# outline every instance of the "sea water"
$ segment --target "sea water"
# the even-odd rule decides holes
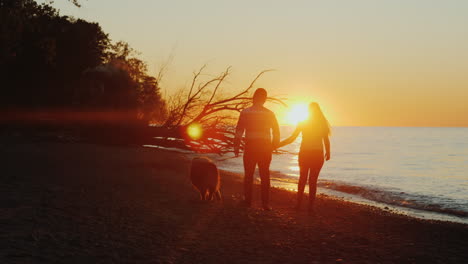
[[[331,159],[324,164],[318,180],[318,193],[325,193],[349,198],[353,201],[366,201],[378,205],[419,210],[429,213],[425,216],[438,215],[449,215],[451,220],[468,223],[468,128],[426,128],[404,127],[334,127],[331,136]],[[271,166],[272,185],[296,191],[299,172],[297,156],[301,140],[300,135],[293,144],[283,147],[286,153],[273,155]],[[218,166],[222,169],[243,173],[242,158],[229,158],[231,154],[227,154],[222,157],[218,158]],[[294,129],[293,127],[281,127],[281,139],[288,137]],[[434,217],[439,220],[444,217]]]

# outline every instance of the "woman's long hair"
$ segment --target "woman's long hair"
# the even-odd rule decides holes
[[[319,129],[320,129],[322,135],[325,135],[330,136],[331,134],[331,127],[328,121],[324,115],[318,103],[314,102],[311,102],[309,106],[309,119],[308,121]]]

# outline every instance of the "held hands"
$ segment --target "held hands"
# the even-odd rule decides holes
[[[279,143],[272,143],[272,151],[276,151],[279,147]]]
[[[273,145],[273,149],[275,150],[284,146],[288,144],[290,144],[285,140],[282,141],[278,143]]]

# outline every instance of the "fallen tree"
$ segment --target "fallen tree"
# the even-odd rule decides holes
[[[229,94],[223,91],[223,85],[230,73],[231,66],[216,76],[207,80],[201,80],[201,76],[204,75],[205,66],[204,66],[194,73],[190,85],[188,88],[177,91],[174,95],[167,99],[167,116],[160,126],[151,128],[153,139],[159,145],[169,146],[173,145],[179,147],[183,145],[190,149],[199,152],[209,152],[222,154],[227,152],[232,151],[233,146],[235,123],[239,113],[251,104],[251,95],[258,79],[271,70],[264,70],[257,74],[247,87],[233,94]],[[282,105],[286,105],[283,98],[274,97],[268,97],[267,101]]]

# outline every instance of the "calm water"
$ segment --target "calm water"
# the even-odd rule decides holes
[[[384,205],[391,205],[399,207],[418,209],[430,212],[435,212],[460,218],[464,222],[468,221],[468,128],[420,128],[386,127],[335,127],[331,138],[332,150],[332,159],[324,165],[319,180],[319,193],[330,191],[346,194]],[[299,137],[294,143],[285,147],[292,154],[282,154],[274,155],[271,167],[274,185],[295,190],[298,177],[297,157],[300,141]],[[227,158],[229,154],[218,160],[220,168],[238,172],[242,172],[242,158]],[[288,137],[294,128],[282,127],[282,138]]]

